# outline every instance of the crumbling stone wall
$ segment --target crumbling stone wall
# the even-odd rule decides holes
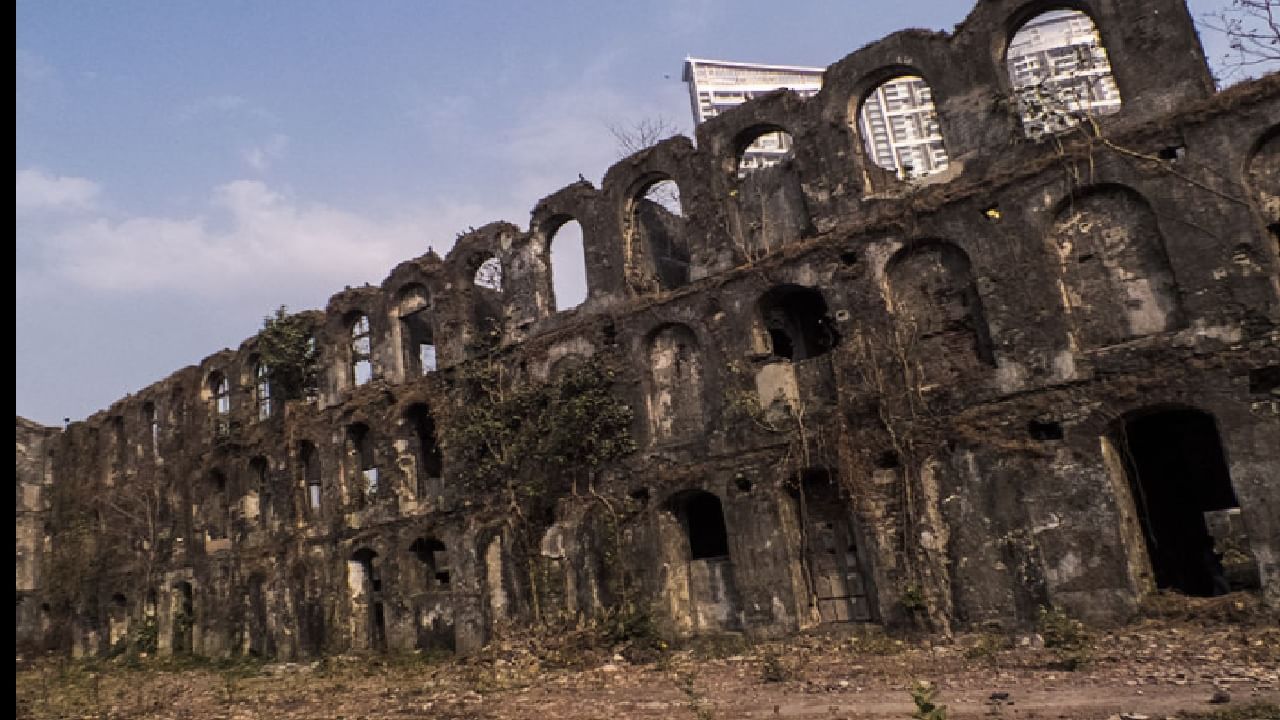
[[[474,649],[510,626],[623,611],[647,614],[669,635],[728,631],[770,636],[824,623],[870,622],[935,627],[1020,626],[1048,603],[1097,622],[1122,620],[1156,586],[1178,587],[1149,550],[1163,523],[1142,500],[1152,471],[1169,483],[1213,482],[1219,499],[1186,509],[1188,534],[1213,539],[1196,517],[1238,507],[1240,553],[1268,604],[1280,605],[1280,251],[1276,239],[1280,78],[1272,75],[1216,95],[1187,11],[1178,0],[1075,2],[1097,24],[1124,102],[1121,110],[1040,143],[1024,137],[1002,61],[1009,36],[1040,5],[982,1],[953,34],[905,30],[859,50],[829,68],[822,92],[807,101],[781,90],[703,123],[696,139],[672,138],[618,162],[598,188],[582,180],[548,196],[533,209],[527,231],[499,221],[461,235],[444,259],[431,252],[398,265],[378,287],[347,288],[304,318],[319,350],[321,374],[315,395],[262,404],[259,337],[210,356],[59,432],[18,421],[19,553],[19,637],[85,654],[150,641],[159,653],[309,655],[350,650]],[[591,359],[608,364],[612,395],[629,405],[635,451],[600,468],[550,467],[527,481],[528,503],[469,481],[447,436],[475,367],[499,368],[516,383],[550,383]],[[856,119],[865,94],[898,74],[917,74],[930,83],[951,167],[923,182],[903,182],[868,159]],[[1177,428],[1190,416],[1211,418],[1192,443],[1219,460],[1198,480],[1175,477],[1132,444],[1137,425]],[[570,218],[583,226],[588,297],[580,307],[556,313],[548,250]],[[789,132],[795,154],[780,165],[740,178],[737,154],[762,131]],[[679,216],[643,197],[661,179],[678,184]],[[48,517],[50,540],[36,543],[38,517]],[[422,365],[422,344],[434,345],[436,369]],[[1208,554],[1186,569],[1213,572]]]

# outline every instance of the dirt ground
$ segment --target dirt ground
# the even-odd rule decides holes
[[[946,720],[977,718],[1158,720],[1163,718],[1280,719],[1280,624],[1247,596],[1230,596],[1194,605],[1181,602],[1125,627],[1071,635],[1070,628],[1009,635],[981,633],[942,637],[893,638],[870,628],[798,636],[782,642],[750,644],[734,636],[709,640],[675,651],[650,643],[644,653],[633,643],[603,644],[587,630],[503,639],[470,659],[434,659],[420,656],[340,657],[312,663],[206,663],[118,659],[95,662],[19,658],[16,682],[16,718],[207,718],[211,719],[290,718],[391,718],[626,720],[632,718],[688,718],[692,720],[880,718]],[[929,716],[922,681],[933,688],[932,702],[947,709]]]

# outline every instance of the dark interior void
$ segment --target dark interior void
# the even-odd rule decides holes
[[[682,495],[675,499],[675,509],[688,537],[691,560],[725,557],[729,555],[727,532],[720,500],[713,494],[701,491],[694,491]]]
[[[1231,589],[1226,579],[1221,553],[1217,552],[1204,513],[1238,507],[1214,420],[1209,414],[1189,409],[1171,409],[1138,416],[1123,422],[1115,437],[1124,460],[1154,573],[1157,586],[1196,596],[1212,596],[1225,593]]]
[[[690,256],[683,230],[684,219],[658,202],[645,198],[639,198],[635,205],[634,216],[635,229],[643,240],[651,257],[657,280],[662,289],[676,289],[689,283]]]
[[[819,356],[831,350],[838,341],[832,322],[828,315],[827,305],[821,293],[814,289],[790,285],[773,288],[760,299],[760,316],[771,343],[771,354],[776,357],[798,360]]]
[[[352,555],[352,560],[360,565],[364,575],[364,579],[368,584],[368,589],[372,592],[381,592],[381,580],[377,572],[375,561],[378,553],[366,548],[357,551]]]
[[[419,493],[424,492],[426,488],[425,479],[442,477],[442,454],[436,439],[436,427],[428,406],[421,404],[415,404],[408,409],[406,417],[413,428],[419,456]]]
[[[411,545],[410,549],[421,563],[426,577],[424,579],[429,587],[447,589],[450,583],[450,576],[447,559],[446,547],[441,541],[434,539],[419,538]]]
[[[429,308],[423,308],[414,312],[401,316],[404,359],[409,376],[419,375],[434,370],[434,367],[424,367],[422,360],[422,345],[434,346],[433,333]]]
[[[1280,393],[1280,365],[1274,365],[1251,370],[1249,374],[1249,385],[1250,393],[1254,395],[1274,395]]]
[[[371,643],[374,650],[386,650],[386,626],[384,605],[380,602],[375,602],[372,607],[372,626]]]

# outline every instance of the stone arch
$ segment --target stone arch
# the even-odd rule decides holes
[[[251,388],[251,395],[254,406],[254,419],[258,421],[269,420],[273,411],[272,388],[270,368],[258,353],[251,355],[246,365],[245,384]]]
[[[1082,348],[1104,347],[1138,337],[1181,327],[1184,321],[1177,286],[1157,220],[1146,199],[1129,187],[1105,184],[1064,200],[1055,217],[1049,240],[1050,248],[1059,263],[1061,291],[1076,344]]]
[[[299,441],[297,447],[297,455],[301,473],[301,477],[306,499],[304,504],[312,518],[318,518],[323,508],[323,492],[321,460],[316,446],[312,441],[304,439]]]
[[[819,289],[792,284],[774,286],[763,294],[757,303],[757,317],[755,325],[755,345],[757,350],[777,358],[798,361],[824,355],[838,344],[839,339],[824,296]]]
[[[553,308],[556,312],[572,309],[584,303],[590,295],[586,256],[586,240],[582,223],[575,217],[568,215],[556,215],[546,229],[548,267],[550,268]]]
[[[273,501],[273,495],[270,477],[270,466],[268,460],[263,456],[254,456],[249,463],[249,490],[247,494],[256,504],[256,514],[260,527],[267,528],[271,526],[274,514]]]
[[[344,324],[347,334],[348,355],[347,372],[351,387],[363,385],[374,377],[372,344],[373,340],[371,321],[368,313],[358,309],[348,312],[344,317]]]
[[[733,145],[735,166],[738,179],[743,179],[756,170],[763,169],[786,161],[794,156],[794,139],[792,133],[782,125],[771,123],[761,123],[744,128],[735,136]]]
[[[242,649],[243,654],[258,658],[271,658],[276,656],[276,643],[271,627],[265,574],[257,570],[248,577],[246,599],[246,619]]]
[[[995,365],[991,340],[981,300],[972,274],[968,255],[956,245],[943,241],[926,241],[908,245],[891,257],[885,268],[889,305],[900,332],[921,371],[922,378],[930,384],[950,382],[977,368]]]
[[[664,504],[659,518],[662,555],[669,559],[666,591],[677,626],[693,632],[713,632],[741,629],[742,605],[735,578],[728,530],[721,501],[715,494],[702,490],[692,489],[672,494]]]
[[[113,651],[128,641],[129,627],[130,623],[128,598],[122,593],[117,592],[111,596],[109,605],[107,609],[107,638],[108,647]]]
[[[379,473],[372,430],[369,425],[363,422],[356,422],[347,426],[345,434],[345,451],[349,494],[355,507],[363,507],[373,502],[383,491]]]
[[[949,159],[933,99],[931,86],[914,67],[897,67],[879,71],[885,76],[863,95],[855,98],[849,114],[857,120],[858,135],[862,140],[862,149],[875,164],[896,174],[900,179],[911,180],[942,172],[949,166]]]
[[[160,448],[160,425],[155,401],[148,400],[143,404],[141,415],[145,430],[144,441],[151,459],[159,458]]]
[[[351,632],[352,646],[357,649],[381,651],[386,649],[386,627],[380,559],[377,552],[366,546],[353,551],[347,564],[347,578],[351,607]]]
[[[1254,195],[1255,203],[1270,237],[1271,248],[1280,256],[1280,124],[1267,130],[1257,142],[1246,163],[1246,178]]]
[[[415,647],[420,650],[442,649],[452,652],[456,647],[455,621],[453,599],[451,593],[452,587],[451,565],[447,548],[443,542],[432,536],[423,536],[415,539],[407,551],[413,558],[409,563],[411,570],[406,574],[412,584],[416,637]]]
[[[424,403],[414,403],[405,410],[403,420],[410,430],[409,441],[413,454],[416,482],[416,495],[420,500],[440,494],[443,490],[443,456],[437,440],[437,426],[429,406]]]
[[[224,540],[229,537],[230,515],[229,505],[230,489],[227,476],[221,469],[215,468],[208,471],[203,489],[203,496],[200,506],[202,519],[206,535],[209,540]]]
[[[480,347],[491,347],[497,345],[502,336],[505,312],[504,294],[510,281],[501,258],[496,251],[486,248],[478,248],[467,255],[464,269],[469,286],[470,305],[468,309],[471,321],[474,325],[475,338],[473,344]]]
[[[216,436],[223,437],[229,433],[230,427],[230,417],[232,406],[230,384],[228,376],[224,371],[215,369],[208,374],[205,382],[206,396],[210,404],[210,415],[212,419],[213,427]]]
[[[1081,3],[1061,2],[1029,5],[1010,19],[1010,30],[1004,53],[1004,69],[1016,101],[1025,137],[1038,138],[1071,128],[1083,121],[1115,113],[1121,109],[1121,94],[1111,69],[1109,58],[1096,22]]]
[[[404,286],[397,292],[394,311],[400,343],[401,361],[406,381],[436,370],[436,343],[434,335],[431,296],[425,285],[414,282]]]
[[[1136,555],[1146,558],[1135,574],[1141,577],[1149,575],[1156,587],[1199,596],[1211,596],[1242,589],[1257,589],[1262,583],[1244,524],[1216,418],[1208,412],[1179,403],[1145,407],[1126,413],[1113,423],[1103,438],[1103,448],[1113,472],[1121,476],[1115,486],[1129,489],[1127,496],[1121,491],[1121,501],[1130,506],[1138,520],[1140,542],[1145,548]]]
[[[688,284],[691,258],[679,186],[674,179],[664,173],[652,172],[641,177],[628,194],[622,210],[622,223],[633,287],[638,291],[673,290]]]
[[[703,386],[703,365],[701,348],[694,331],[684,324],[668,324],[659,327],[650,334],[646,347],[648,364],[650,369],[650,390],[648,400],[651,433],[655,441],[660,442],[676,439],[691,439],[704,433]]]
[[[189,655],[194,653],[195,606],[194,591],[190,582],[179,581],[172,584],[170,590],[170,650],[175,655]]]

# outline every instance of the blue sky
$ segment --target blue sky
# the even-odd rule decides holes
[[[321,2],[19,0],[16,10],[16,413],[49,425],[82,418],[192,362],[253,335],[274,307],[318,308],[345,286],[380,282],[395,264],[433,247],[443,255],[459,232],[498,219],[525,226],[535,201],[583,175],[596,183],[619,155],[608,125],[661,116],[691,135],[688,95],[679,73],[685,55],[821,67],[894,30],[910,27],[949,30],[970,11],[972,0],[877,0],[786,3],[733,0],[654,0],[645,3]],[[1214,12],[1230,0],[1194,0],[1193,13]],[[1221,37],[1202,33],[1210,56],[1226,51]]]

